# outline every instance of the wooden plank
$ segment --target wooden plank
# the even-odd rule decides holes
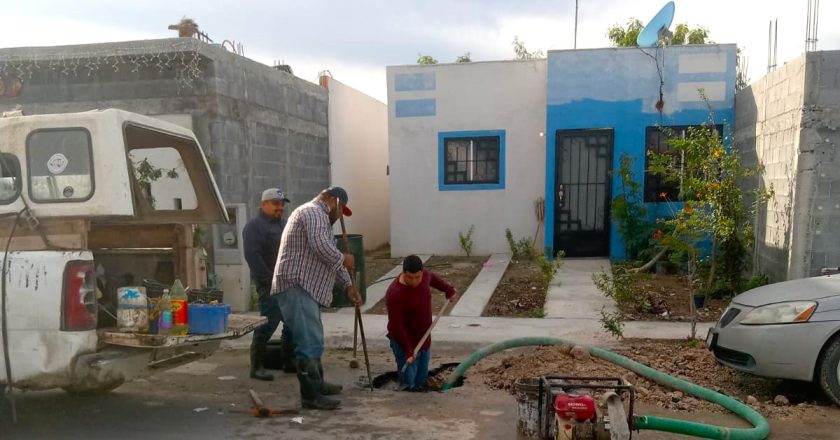
[[[113,248],[172,248],[176,239],[176,226],[171,224],[155,225],[98,224],[94,224],[88,235],[90,249]]]
[[[43,232],[52,246],[76,250],[87,248],[87,233],[89,222],[83,219],[58,219],[48,218],[41,221],[37,229],[30,229],[27,225],[19,224],[15,229],[15,234],[12,240],[10,249],[14,251],[42,250],[49,249],[39,232]],[[5,218],[0,221],[0,238],[7,238],[11,232],[14,218]]]
[[[10,250],[15,251],[23,251],[44,250],[48,249],[41,236],[19,236],[16,234],[11,243]],[[77,234],[64,234],[60,235],[49,235],[48,237],[50,244],[56,247],[77,250],[85,249],[84,241],[83,237]]]
[[[258,326],[268,321],[265,317],[253,315],[231,314],[228,318],[228,330],[223,333],[208,335],[171,336],[134,333],[127,333],[117,332],[112,329],[104,329],[99,332],[100,341],[108,344],[140,348],[159,348],[172,347],[187,344],[215,340],[238,338],[251,332]]]

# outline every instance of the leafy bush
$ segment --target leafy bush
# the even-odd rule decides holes
[[[654,247],[655,241],[651,239],[657,229],[656,225],[647,220],[647,211],[642,201],[642,185],[635,180],[632,169],[634,158],[623,152],[620,161],[620,166],[618,172],[620,179],[620,193],[613,199],[611,207],[611,216],[617,225],[617,229],[623,240],[627,260],[648,260],[657,253]]]
[[[769,277],[764,274],[760,274],[750,278],[745,284],[744,282],[744,287],[743,291],[747,291],[759,287],[769,284]]]
[[[620,311],[612,312],[608,312],[603,308],[601,309],[599,322],[600,321],[603,328],[611,335],[618,339],[622,339],[624,326],[623,317],[622,313]]]
[[[614,300],[619,305],[629,304],[636,302],[634,291],[634,283],[633,274],[629,272],[624,267],[614,267],[611,273],[604,271],[594,273],[592,277],[593,281],[598,289],[606,296]]]
[[[537,256],[537,252],[532,242],[529,238],[522,238],[517,241],[514,238],[510,229],[509,228],[505,230],[505,235],[508,242],[511,253],[512,259],[517,260],[530,260]]]
[[[472,235],[474,231],[474,225],[471,225],[466,235],[462,234],[459,230],[458,236],[459,234],[459,242],[461,247],[464,251],[467,257],[470,257],[472,253],[472,249],[473,245]]]
[[[540,273],[540,281],[543,288],[547,289],[558,270],[562,267],[563,263],[564,252],[559,250],[553,260],[548,259],[544,256],[539,256],[537,260],[539,265]]]

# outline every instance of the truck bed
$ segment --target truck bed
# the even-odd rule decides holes
[[[268,320],[264,317],[255,315],[231,314],[228,318],[228,332],[207,335],[169,336],[162,335],[118,332],[113,329],[99,329],[99,340],[104,343],[121,346],[140,348],[150,348],[173,347],[199,342],[221,339],[231,339],[243,336]]]

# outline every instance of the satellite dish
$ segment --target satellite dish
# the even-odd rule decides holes
[[[649,22],[642,30],[637,37],[637,45],[641,47],[647,47],[656,46],[658,42],[664,38],[670,38],[673,34],[668,30],[672,22],[675,10],[675,6],[673,1],[668,1],[661,9]]]

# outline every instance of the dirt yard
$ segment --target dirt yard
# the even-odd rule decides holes
[[[386,274],[396,266],[401,265],[402,258],[390,258],[390,246],[386,245],[371,251],[366,251],[365,256],[366,287],[375,283],[378,279]]]
[[[513,317],[543,317],[543,310],[546,298],[546,290],[541,286],[540,279],[539,267],[536,261],[532,260],[517,261],[513,260],[509,265],[493,295],[483,311],[482,316]]]
[[[450,284],[458,291],[459,295],[463,294],[480,271],[484,264],[487,260],[488,256],[475,256],[471,257],[459,256],[433,256],[427,261],[424,266]],[[437,313],[443,305],[445,298],[443,294],[432,288],[432,308],[433,314]],[[370,314],[387,314],[384,298],[365,313]],[[450,305],[448,310],[452,310]],[[450,314],[447,310],[446,315]]]
[[[664,274],[637,274],[634,278],[635,297],[644,299],[650,308],[646,311],[639,303],[633,304],[622,304],[620,308],[627,320],[637,320],[650,321],[655,320],[678,321],[690,321],[690,303],[693,299],[685,276]],[[730,301],[708,297],[706,301],[704,307],[697,310],[699,321],[717,321]]]
[[[718,364],[711,353],[701,345],[677,341],[626,340],[623,349],[617,351],[626,356],[671,375],[722,393],[742,401],[751,403],[752,407],[770,419],[785,420],[797,419],[805,415],[818,415],[833,408],[829,400],[824,397],[821,392],[808,384],[760,378],[744,374]],[[506,356],[495,361],[483,361],[476,369],[484,383],[493,388],[505,389],[513,393],[513,384],[517,379],[553,375],[623,377],[636,386],[637,398],[643,403],[678,412],[727,412],[723,408],[660,386],[610,363],[589,357],[587,352],[578,360],[570,352],[573,347],[539,347],[519,354]],[[475,373],[471,379],[476,380]]]

